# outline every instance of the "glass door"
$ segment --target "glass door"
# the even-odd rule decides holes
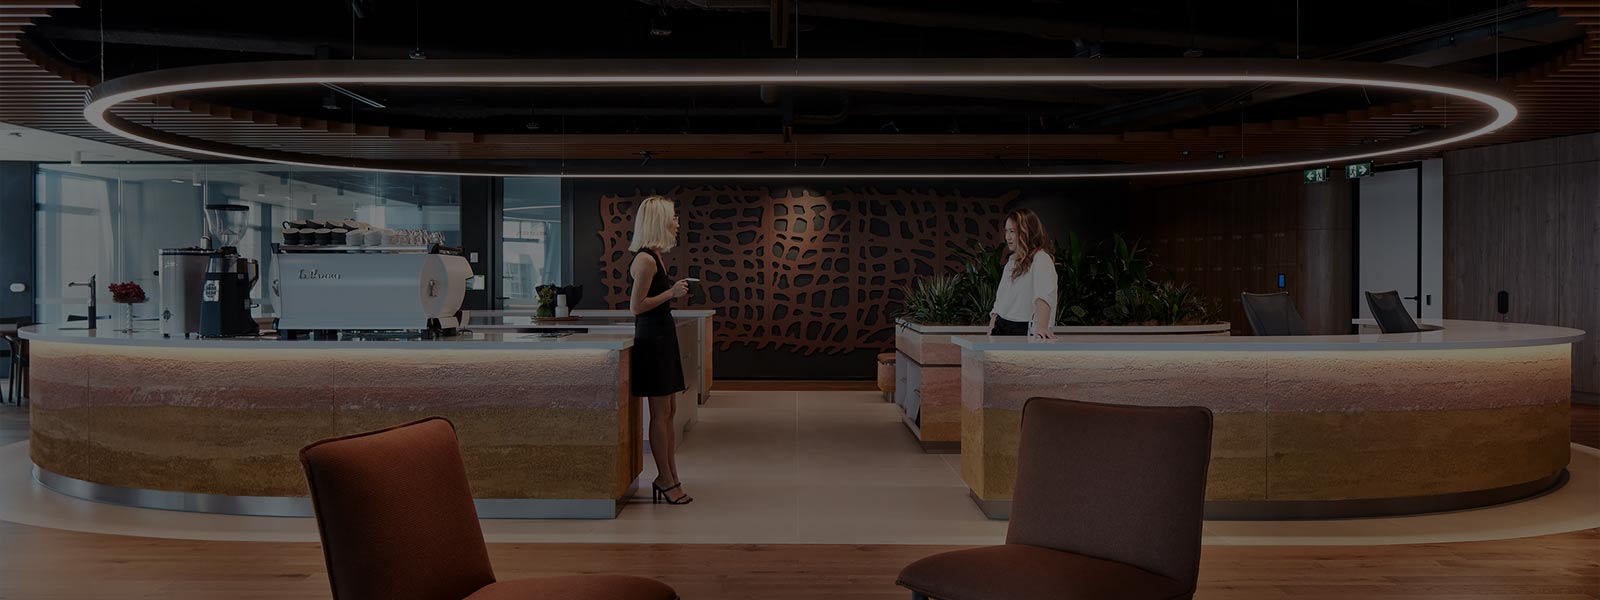
[[[563,272],[560,183],[558,179],[505,179],[502,209],[501,264],[501,307],[510,310],[531,310],[537,306],[535,288],[544,284],[564,285],[568,274]]]

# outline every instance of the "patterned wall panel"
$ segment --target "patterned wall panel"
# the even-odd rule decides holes
[[[760,349],[773,348],[810,355],[892,347],[893,340],[892,309],[900,303],[900,289],[916,276],[947,272],[957,264],[950,250],[975,243],[994,244],[1001,240],[1005,207],[1020,194],[1016,190],[996,196],[964,196],[957,190],[882,190],[873,187],[805,188],[730,187],[686,187],[662,194],[677,201],[681,223],[678,248],[664,256],[671,277],[697,277],[703,281],[685,307],[718,309],[716,338],[723,351],[739,345]],[[602,195],[600,199],[602,253],[600,264],[607,305],[618,309],[628,304],[628,264],[633,212],[646,193],[636,191],[629,195]]]

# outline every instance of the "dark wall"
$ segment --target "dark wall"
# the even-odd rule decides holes
[[[36,199],[35,190],[35,164],[30,162],[0,161],[0,317],[34,316],[35,263],[34,259],[35,231],[34,211]],[[13,282],[26,285],[26,290],[20,293],[9,291]]]
[[[716,376],[726,378],[871,378],[874,374],[874,355],[893,346],[892,311],[898,308],[899,290],[909,278],[952,270],[950,250],[976,241],[993,242],[1003,237],[1000,222],[1008,210],[1025,207],[1037,211],[1053,236],[1070,231],[1094,240],[1122,230],[1126,185],[1123,181],[1016,185],[1000,183],[927,184],[825,182],[794,186],[779,182],[743,182],[733,185],[668,182],[611,183],[579,180],[563,187],[572,218],[574,282],[585,286],[582,308],[615,308],[626,304],[627,235],[636,201],[656,193],[678,200],[682,225],[679,248],[665,257],[672,277],[700,277],[704,283],[683,307],[718,309]]]
[[[1586,330],[1585,340],[1574,345],[1573,390],[1600,394],[1600,134],[1588,134],[1445,153],[1445,318],[1547,324]],[[1496,296],[1503,290],[1509,294],[1508,314],[1499,315]]]
[[[1341,177],[1321,184],[1303,184],[1300,171],[1250,177],[1142,189],[1134,193],[1133,209],[1129,214],[1130,231],[1149,245],[1158,269],[1171,272],[1175,280],[1191,285],[1219,303],[1234,335],[1252,334],[1238,298],[1242,292],[1261,293],[1288,291],[1313,334],[1349,334],[1353,312],[1353,185]],[[1277,288],[1277,275],[1284,274],[1286,288]]]

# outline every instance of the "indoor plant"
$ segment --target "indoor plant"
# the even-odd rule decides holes
[[[1088,247],[1074,234],[1069,233],[1052,249],[1058,281],[1057,325],[1090,326],[1213,324],[1219,312],[1213,303],[1183,284],[1150,279],[1151,264],[1146,247],[1116,235],[1096,247]],[[1004,273],[1005,247],[976,245],[954,252],[960,264],[955,273],[916,280],[905,291],[906,300],[898,316],[905,322],[929,325],[987,325],[997,285]]]

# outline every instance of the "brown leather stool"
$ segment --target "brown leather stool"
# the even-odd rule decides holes
[[[653,579],[617,575],[571,576],[497,582],[488,557],[453,425],[445,418],[433,417],[387,429],[316,442],[299,451],[309,485],[335,600],[543,600],[676,600],[674,589]]]
[[[1150,407],[1102,404],[1035,398],[1025,405],[1011,517],[1005,545],[955,551],[927,557],[904,568],[896,583],[913,591],[913,599],[990,600],[1191,599],[1197,585],[1205,489],[1210,453],[1212,414],[1204,407]]]

